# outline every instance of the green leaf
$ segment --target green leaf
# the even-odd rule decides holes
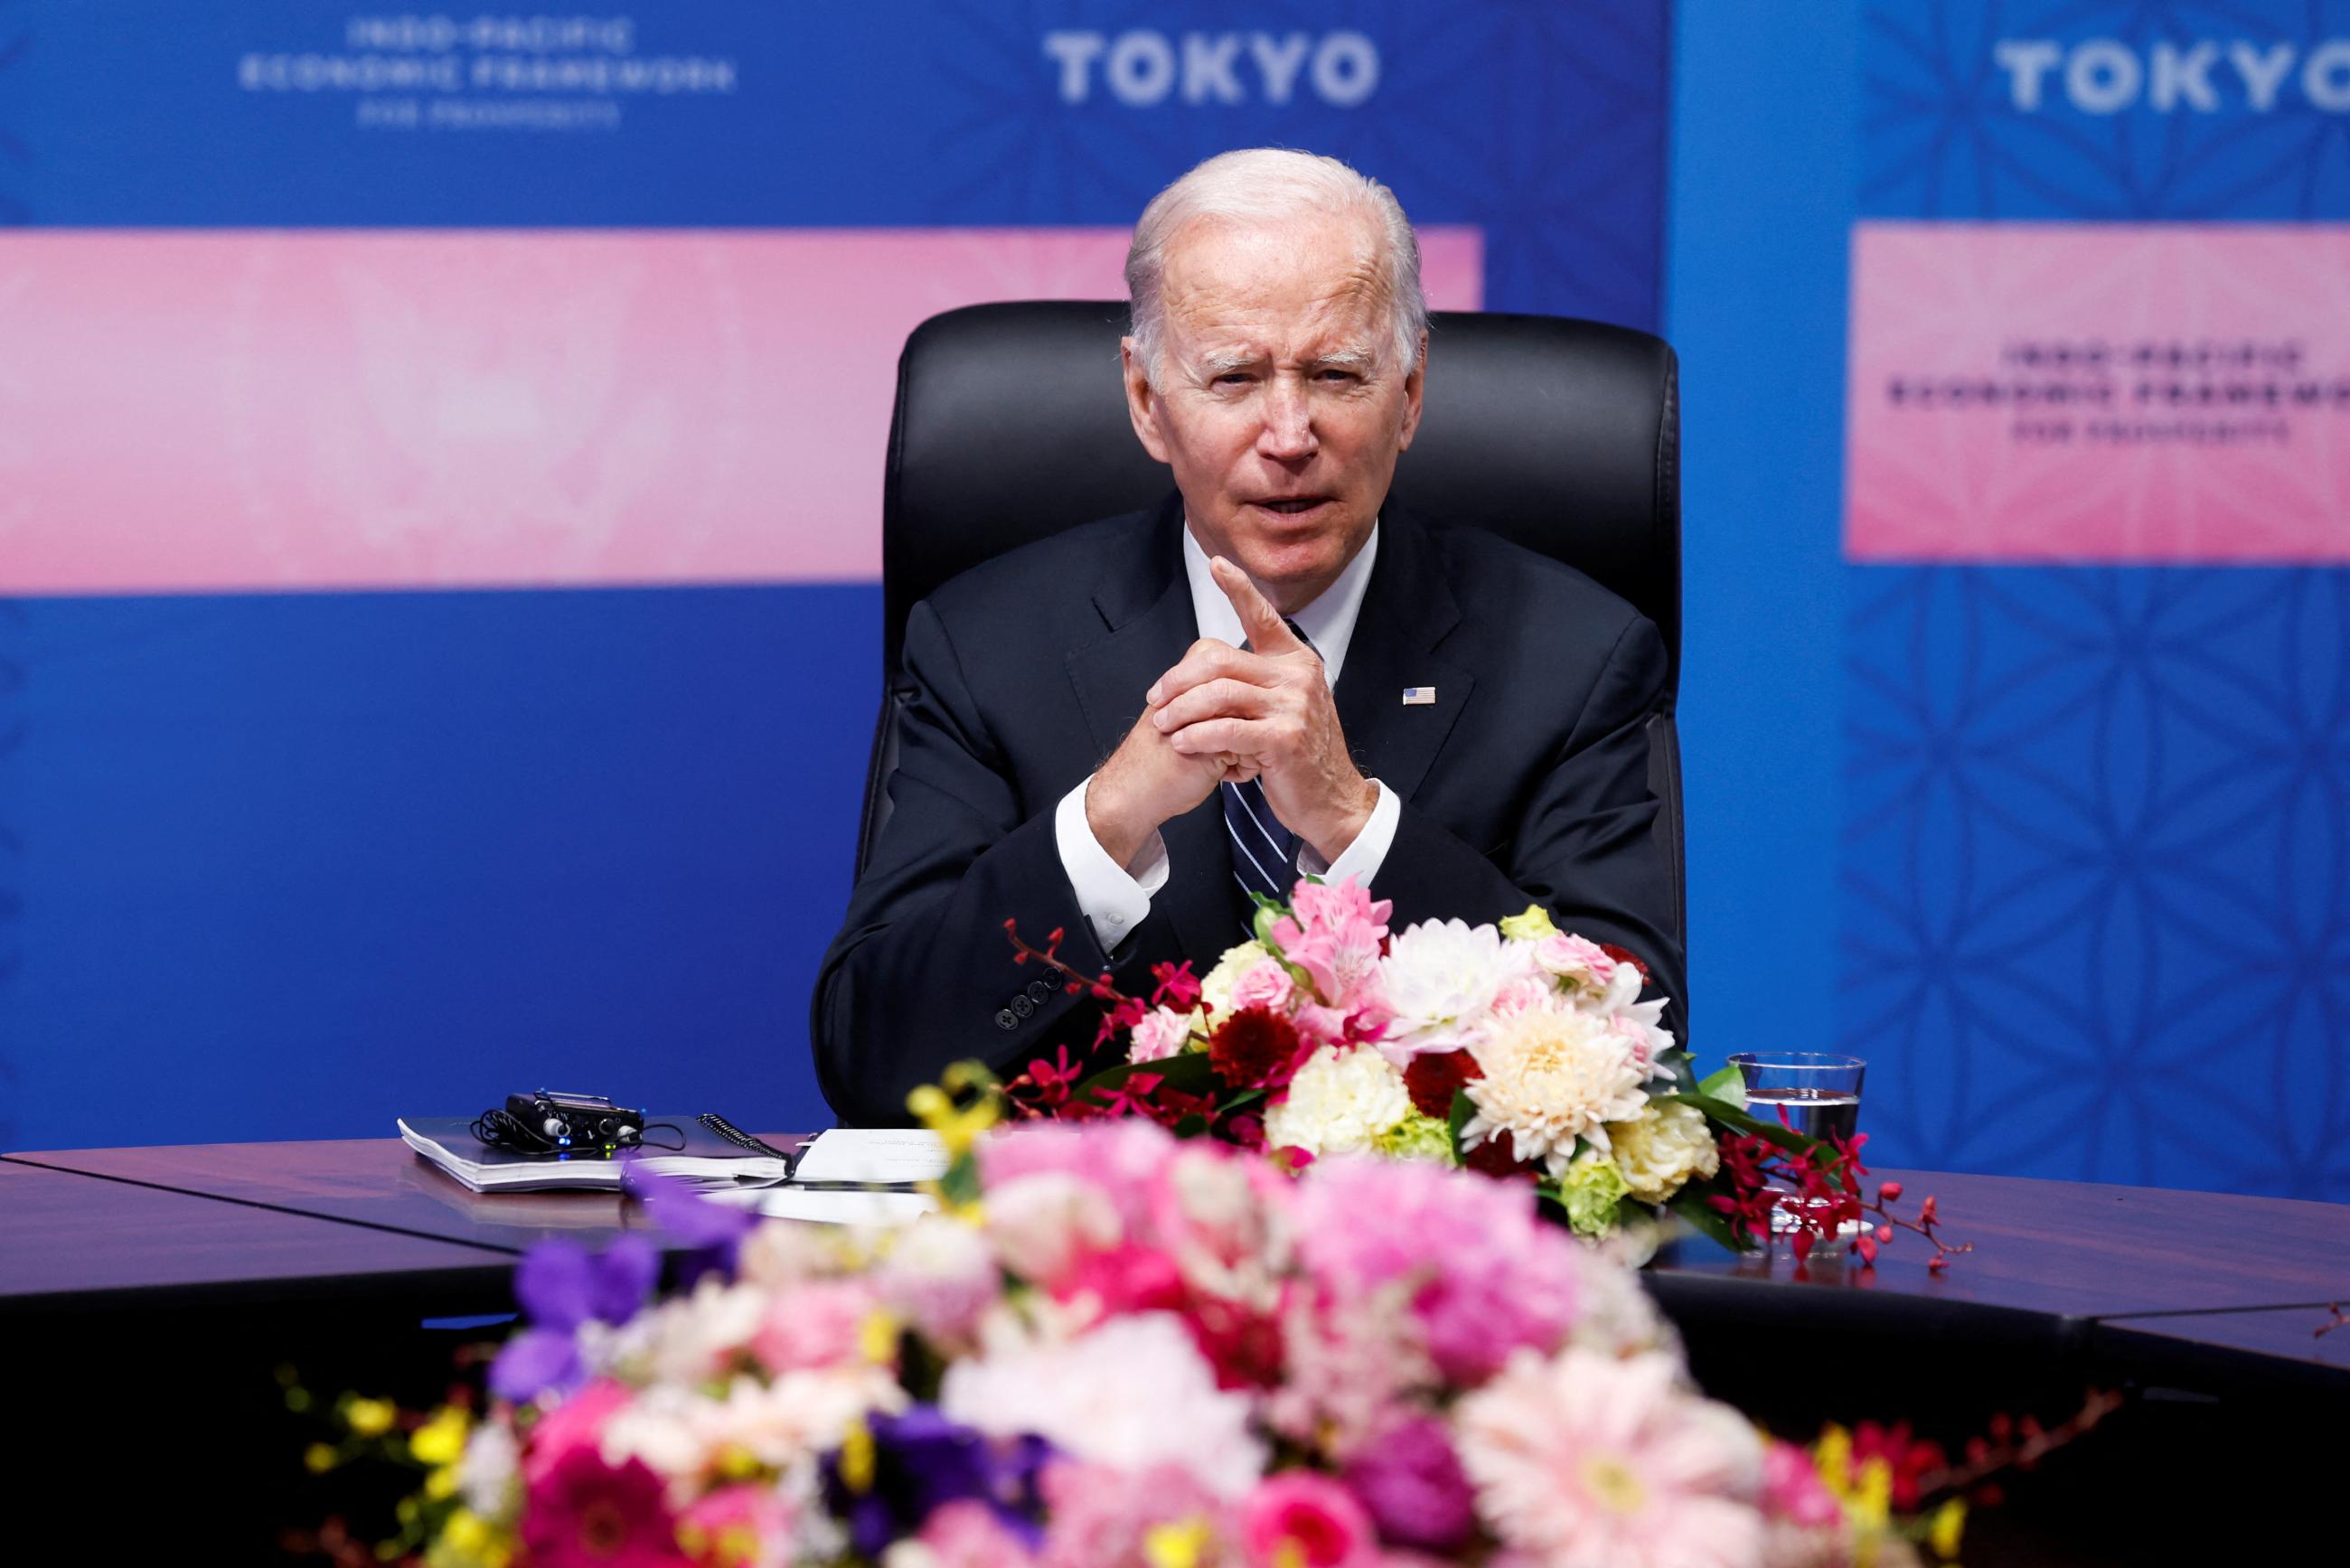
[[[1694,1092],[1699,1089],[1693,1059],[1686,1049],[1675,1046],[1658,1053],[1655,1059],[1652,1080],[1662,1079],[1672,1083],[1675,1092]]]
[[[1742,1071],[1733,1064],[1726,1064],[1723,1067],[1702,1080],[1697,1086],[1697,1092],[1743,1110],[1745,1106],[1745,1090]]]
[[[1076,1086],[1076,1095],[1090,1098],[1095,1088],[1118,1088],[1137,1073],[1158,1075],[1170,1085],[1181,1092],[1197,1094],[1210,1089],[1213,1082],[1211,1063],[1206,1054],[1187,1052],[1156,1061],[1139,1063],[1121,1063],[1091,1076]]]
[[[1464,1089],[1456,1089],[1448,1118],[1448,1129],[1451,1136],[1455,1160],[1465,1162],[1466,1153],[1461,1142],[1462,1129],[1476,1114],[1476,1106]]]
[[[1666,1202],[1667,1209],[1688,1222],[1690,1226],[1725,1248],[1737,1252],[1755,1250],[1756,1242],[1732,1225],[1731,1217],[1713,1208],[1706,1199],[1721,1189],[1714,1183],[1689,1183]]]

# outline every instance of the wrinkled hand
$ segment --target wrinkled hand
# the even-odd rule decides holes
[[[1378,787],[1364,778],[1352,761],[1320,659],[1300,640],[1249,578],[1230,562],[1217,556],[1211,572],[1233,606],[1247,634],[1252,650],[1237,649],[1217,639],[1201,639],[1149,690],[1144,722],[1155,725],[1177,753],[1218,764],[1218,777],[1259,778],[1275,815],[1327,861],[1337,858],[1362,830],[1378,801]]]
[[[1161,824],[1197,806],[1211,794],[1237,759],[1228,755],[1194,755],[1178,750],[1146,710],[1109,759],[1092,776],[1085,799],[1087,825],[1097,841],[1119,867],[1131,869],[1134,860]]]

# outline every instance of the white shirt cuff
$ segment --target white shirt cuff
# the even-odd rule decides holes
[[[1370,888],[1392,844],[1399,825],[1400,800],[1382,781],[1373,780],[1378,790],[1378,801],[1362,830],[1335,861],[1325,864],[1311,846],[1301,842],[1296,863],[1300,874],[1321,877],[1326,882],[1338,883],[1351,877],[1363,888]]]
[[[1118,866],[1093,836],[1085,812],[1090,775],[1063,797],[1056,807],[1055,825],[1058,853],[1080,909],[1106,954],[1117,949],[1149,915],[1152,896],[1166,885],[1170,868],[1162,836],[1156,830],[1139,852],[1131,870]]]

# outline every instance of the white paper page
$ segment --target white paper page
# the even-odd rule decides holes
[[[868,1227],[888,1227],[904,1224],[938,1209],[937,1201],[927,1193],[832,1189],[810,1190],[789,1187],[719,1191],[705,1195],[730,1207],[753,1209],[764,1217]]]
[[[935,1134],[922,1129],[863,1129],[836,1128],[824,1131],[796,1161],[793,1179],[800,1183],[839,1182],[904,1184],[938,1179],[945,1174],[949,1162],[945,1148]]]

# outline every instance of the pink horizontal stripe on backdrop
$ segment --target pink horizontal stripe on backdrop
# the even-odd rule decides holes
[[[879,576],[881,483],[898,352],[910,328],[937,311],[984,300],[1122,296],[1123,228],[700,232],[16,232],[0,238],[0,591],[45,593],[857,579]],[[1482,302],[1480,233],[1439,227],[1422,233],[1427,294],[1438,307],[1475,308]]]
[[[2317,563],[2350,560],[2350,400],[2332,393],[2350,390],[2350,226],[1884,223],[1861,224],[1855,232],[1845,546],[1855,560],[2126,563]],[[1985,383],[2033,389],[2042,401],[1929,406],[1893,399],[1893,385]],[[2110,404],[2051,403],[2044,392],[2058,384],[2073,392],[2106,387]],[[2075,355],[2105,348],[2105,366],[2053,366],[2046,350],[2059,344]],[[2246,367],[2224,362],[2250,346],[2260,358]],[[2296,405],[2296,389],[2314,386],[2321,400]],[[2216,352],[2222,359],[2199,369],[2195,357]]]

